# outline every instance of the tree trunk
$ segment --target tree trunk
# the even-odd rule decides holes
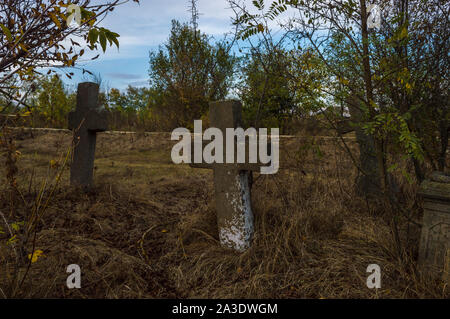
[[[370,118],[372,119],[376,116],[376,111],[372,103],[374,102],[373,93],[372,77],[371,72],[369,52],[369,43],[367,21],[368,15],[367,13],[366,0],[360,0],[361,25],[361,29],[363,52],[363,68],[364,72],[363,76],[364,80],[366,97],[366,104],[369,110]],[[382,192],[386,194],[388,191],[388,184],[385,163],[385,156],[383,139],[373,137],[371,141],[367,139],[363,142],[365,147],[368,147],[368,151],[373,144],[372,148],[375,152],[377,164],[377,169],[379,176],[378,184]],[[373,168],[375,167],[371,164],[368,164]],[[370,175],[369,171],[367,175]]]
[[[380,197],[380,175],[378,161],[376,154],[374,138],[371,136],[366,134],[362,128],[363,117],[363,113],[360,107],[355,103],[358,103],[357,98],[352,97],[348,101],[348,105],[351,117],[351,123],[353,124],[360,153],[359,156],[359,163],[361,172],[359,172],[356,183],[357,193],[362,196],[373,197]]]
[[[450,127],[446,115],[440,122],[440,133],[441,145],[440,156],[438,161],[439,169],[440,171],[444,172],[446,167],[446,155],[447,151],[449,134],[448,133]]]

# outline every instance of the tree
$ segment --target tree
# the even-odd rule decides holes
[[[68,113],[75,108],[75,100],[70,98],[62,80],[56,75],[49,77],[43,77],[38,83],[37,97],[36,105],[33,110],[34,115],[42,118],[45,122],[46,127],[63,128],[67,127],[67,121]]]
[[[172,28],[170,36],[166,44],[155,52],[150,52],[150,84],[152,88],[161,94],[162,102],[155,110],[162,125],[166,129],[171,129],[180,126],[191,127],[194,119],[199,118],[208,111],[208,102],[225,98],[230,88],[235,59],[229,52],[230,47],[224,42],[216,42],[213,46],[206,35],[186,24],[182,24],[176,21],[172,21]]]
[[[128,86],[124,93],[119,90],[114,88],[109,91],[108,98],[108,107],[113,113],[113,122],[116,127],[124,125],[123,117],[125,118],[127,128],[135,127],[139,127],[143,129],[151,129],[152,119],[152,108],[154,105],[152,97],[153,90],[143,87],[138,87]]]
[[[367,22],[369,18],[368,5],[365,0],[353,1],[286,0],[270,1],[252,1],[259,13],[251,14],[243,1],[230,0],[237,14],[236,25],[240,26],[240,37],[245,38],[258,34],[269,33],[268,23],[289,10],[295,11],[296,17],[280,22],[293,41],[309,47],[320,57],[329,75],[329,82],[321,88],[328,101],[347,105],[346,109],[357,110],[358,118],[353,117],[353,121],[367,138],[360,139],[361,144],[367,142],[373,146],[360,145],[362,149],[369,149],[377,159],[368,173],[359,165],[359,170],[368,177],[365,182],[377,185],[383,195],[390,194],[391,185],[388,172],[387,155],[389,149],[395,149],[408,157],[419,167],[425,155],[433,162],[429,145],[441,144],[440,155],[439,166],[443,166],[447,140],[448,116],[448,53],[448,22],[449,3],[443,1],[403,0],[394,2],[374,1],[384,13],[380,30],[369,29]],[[433,95],[428,92],[422,81],[429,79],[434,89]],[[426,143],[432,137],[442,143]],[[378,177],[374,181],[372,172],[377,172]],[[423,175],[416,169],[418,180]],[[440,138],[436,136],[435,131],[440,132]],[[437,121],[438,115],[445,120]]]
[[[402,115],[407,126],[418,138],[425,159],[434,170],[444,170],[446,166],[445,160],[448,140],[449,116],[449,73],[450,67],[449,44],[449,24],[448,15],[450,11],[450,4],[445,1],[436,0],[428,1],[409,1],[403,0],[397,2],[391,7],[386,7],[386,12],[392,12],[394,19],[390,19],[386,25],[378,33],[374,42],[376,51],[374,53],[380,62],[375,70],[378,93],[396,113]],[[418,181],[423,180],[425,166],[418,160],[418,156],[412,156]],[[378,74],[384,74],[379,79]]]
[[[383,15],[380,30],[369,28],[368,21],[370,17],[368,1],[281,0],[269,1],[267,7],[264,0],[251,1],[258,13],[250,13],[243,1],[229,0],[237,15],[235,23],[239,28],[240,38],[247,38],[257,34],[269,33],[269,21],[275,20],[289,10],[295,11],[288,20],[284,19],[279,22],[294,43],[310,47],[321,59],[329,76],[329,81],[322,89],[327,101],[346,105],[345,110],[351,113],[351,121],[355,127],[362,157],[360,162],[354,161],[358,169],[365,177],[357,187],[363,186],[364,196],[370,196],[376,190],[388,211],[398,257],[403,257],[398,225],[399,218],[409,213],[399,205],[390,172],[399,167],[396,162],[401,155],[414,163],[417,180],[422,181],[425,159],[432,166],[445,169],[449,125],[448,104],[448,81],[449,75],[448,36],[450,2],[438,0],[426,1],[422,0],[372,1],[381,8]],[[332,112],[322,112],[328,116]],[[332,125],[335,119],[329,118]],[[402,174],[409,175],[402,169]]]
[[[324,78],[323,68],[320,64],[320,60],[309,50],[304,51],[282,48],[282,41],[262,50],[261,45],[251,48],[249,53],[242,60],[242,80],[239,87],[239,95],[244,105],[244,113],[249,123],[254,126],[273,127],[279,127],[282,134],[287,133],[293,120],[308,117],[319,110],[318,103],[320,93],[319,88]]]
[[[95,4],[90,0],[7,0],[0,3],[0,94],[20,104],[26,104],[19,96],[23,94],[11,94],[4,88],[7,81],[16,76],[22,81],[32,81],[39,73],[38,68],[61,66],[73,67],[85,51],[80,43],[76,42],[78,38],[86,42],[91,50],[96,49],[98,45],[105,51],[108,43],[118,45],[118,34],[99,26],[101,19],[120,4],[129,1],[99,1]],[[67,19],[73,12],[73,7],[68,5],[76,5],[80,9],[81,19],[80,24],[67,24]],[[62,44],[63,40],[68,40],[66,44]],[[66,74],[70,77],[71,73]]]

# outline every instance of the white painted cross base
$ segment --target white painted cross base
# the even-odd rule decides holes
[[[245,171],[238,171],[222,169],[216,169],[214,173],[216,200],[216,208],[220,242],[222,246],[233,249],[239,252],[243,252],[250,247],[254,229],[249,183],[249,172]],[[223,174],[228,175],[224,178]]]

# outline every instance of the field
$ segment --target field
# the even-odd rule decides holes
[[[18,276],[28,274],[17,290],[12,288],[14,255],[10,245],[6,245],[7,234],[0,234],[0,297],[59,298],[449,298],[449,290],[442,282],[426,280],[415,267],[420,227],[406,220],[421,221],[421,200],[416,200],[414,187],[404,178],[399,178],[402,204],[409,212],[408,218],[399,218],[401,247],[395,244],[390,215],[381,205],[355,195],[354,182],[357,172],[340,141],[334,139],[307,137],[282,139],[280,160],[282,167],[277,175],[269,176],[255,174],[252,195],[256,231],[252,248],[240,255],[219,246],[215,216],[212,171],[173,164],[170,158],[171,142],[169,133],[136,134],[98,133],[95,167],[95,188],[88,193],[69,187],[69,165],[63,162],[71,146],[71,133],[63,131],[16,133],[16,146],[21,155],[18,161],[17,185],[20,193],[10,191],[5,180],[5,165],[0,168],[1,179],[0,212],[11,221],[20,221],[38,206],[42,216],[35,237],[35,250],[42,250],[43,256],[33,263],[23,262]],[[379,264],[382,271],[382,289],[369,289],[365,283],[369,274],[365,270],[369,264]],[[79,264],[82,272],[81,289],[67,289],[68,264]],[[353,151],[357,147],[351,137],[345,140]],[[60,171],[62,179],[55,181]]]

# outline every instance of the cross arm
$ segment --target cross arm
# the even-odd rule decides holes
[[[100,132],[108,130],[107,117],[107,110],[102,110],[90,109],[85,114],[81,114],[75,111],[69,113],[68,125],[70,130],[74,130],[82,127],[90,131],[96,132]]]
[[[266,167],[270,165],[270,163],[261,163],[258,156],[258,151],[257,154],[257,163],[250,163],[249,158],[249,145],[247,142],[245,145],[245,163],[237,163],[236,145],[235,150],[234,163],[226,163],[226,147],[224,144],[223,163],[215,163],[217,162],[209,163],[205,163],[203,156],[203,150],[205,145],[205,141],[202,141],[201,147],[202,157],[202,163],[194,163],[194,156],[195,148],[193,140],[191,146],[191,160],[190,167],[196,168],[213,169],[217,167],[225,168],[231,170],[244,171],[255,171],[259,172],[261,169],[261,167]],[[271,151],[271,144],[269,140],[267,143],[267,150],[269,154]]]

